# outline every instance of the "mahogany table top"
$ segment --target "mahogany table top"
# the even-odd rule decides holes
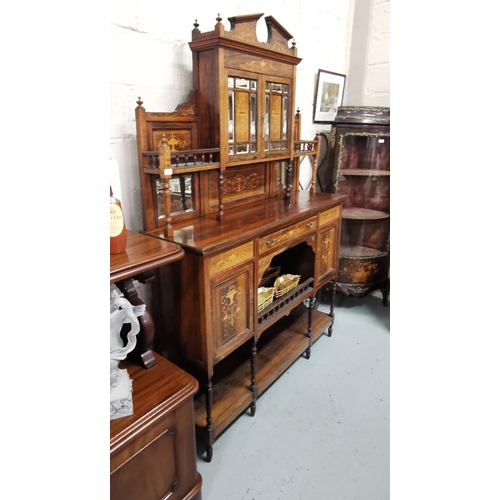
[[[139,233],[127,230],[127,247],[125,251],[119,254],[110,255],[110,282],[113,283],[125,279],[161,266],[180,259],[184,256],[184,251],[181,246],[173,243]]]

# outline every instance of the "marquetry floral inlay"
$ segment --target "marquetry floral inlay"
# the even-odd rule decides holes
[[[241,251],[239,252],[235,252],[228,254],[227,254],[222,257],[216,262],[215,263],[215,267],[218,268],[225,268],[229,266],[246,258],[247,256],[247,252]]]
[[[241,294],[241,289],[232,284],[228,289],[227,293],[221,297],[222,315],[222,320],[225,332],[226,331],[233,329],[236,324],[236,321],[240,312],[240,305],[239,305]]]
[[[176,147],[183,149],[185,149],[187,145],[187,144],[186,140],[184,140],[176,136],[172,133],[170,138],[168,138],[166,142],[170,146],[171,150],[172,151],[176,151]]]
[[[327,236],[323,236],[321,244],[322,244],[321,261],[321,274],[325,273],[328,269],[328,258],[330,255],[330,243],[331,241],[329,236],[327,232]]]
[[[194,105],[191,105],[190,107],[185,110],[181,111],[179,114],[182,116],[191,116],[195,114]]]
[[[251,61],[246,61],[245,66],[250,70],[260,69],[263,70],[275,71],[275,69],[274,65],[273,65],[268,62],[261,60],[255,60]]]
[[[246,176],[239,174],[231,178],[226,177],[224,185],[224,194],[235,193],[257,188],[258,186],[258,178],[257,174],[253,173]]]
[[[276,42],[272,44],[272,50],[279,52],[285,53],[289,52],[290,49],[282,44],[278,42]]]

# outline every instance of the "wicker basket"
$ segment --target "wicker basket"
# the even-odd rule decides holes
[[[286,274],[276,279],[274,283],[275,296],[276,298],[280,297],[290,291],[298,285],[301,276],[299,275]]]
[[[262,311],[265,308],[272,303],[274,295],[274,287],[258,287],[258,312]]]

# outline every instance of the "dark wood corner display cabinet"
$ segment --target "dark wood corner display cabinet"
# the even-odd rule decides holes
[[[315,297],[320,287],[336,279],[343,195],[316,193],[315,172],[309,192],[299,190],[299,162],[301,157],[310,156],[315,170],[318,139],[300,141],[300,112],[294,113],[296,67],[300,60],[291,35],[271,16],[265,17],[268,33],[267,42],[257,41],[256,25],[263,13],[229,18],[231,29],[226,31],[219,16],[213,31],[201,32],[195,22],[190,45],[193,56],[193,89],[188,99],[173,112],[146,112],[140,97],[136,111],[138,151],[145,234],[181,245],[186,255],[161,275],[161,284],[175,291],[172,299],[162,305],[162,319],[166,333],[157,349],[198,379],[201,388],[195,399],[196,431],[206,450],[206,460],[211,461],[214,441],[246,410],[255,415],[257,398],[301,356],[309,357],[312,344],[325,332],[332,333],[333,315],[333,297],[329,315],[317,310]]]
[[[153,351],[155,327],[149,310],[139,318],[141,329],[138,335],[136,348],[119,365],[120,369],[126,369],[133,384],[133,414],[110,421],[110,500],[116,500],[201,500],[202,479],[196,468],[196,451],[193,397],[199,386],[196,379],[169,361]],[[182,258],[184,254],[182,247],[173,243],[151,238],[139,233],[127,231],[127,247],[125,252],[110,256],[110,282],[116,284],[132,305],[143,304],[136,291],[134,280],[145,283],[154,280],[157,270]]]
[[[378,289],[382,291],[384,305],[388,306],[390,257],[389,250],[390,224],[390,107],[366,107],[344,106],[339,108],[331,133],[321,138],[325,147],[324,162],[318,166],[318,186],[323,191],[346,195],[346,199],[343,206],[339,267],[336,286],[343,294],[362,297]]]

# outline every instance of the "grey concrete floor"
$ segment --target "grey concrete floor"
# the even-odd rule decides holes
[[[202,500],[389,500],[389,400],[390,392],[389,375],[390,331],[389,327],[390,307],[384,307],[380,298],[373,296],[362,298],[346,297],[338,293],[335,304],[335,321],[332,338],[324,335],[313,345],[310,359],[300,358],[258,399],[256,415],[252,417],[246,412],[215,442],[212,463],[206,463],[200,447],[198,451],[198,470],[203,478]],[[319,309],[327,312],[330,308],[320,303]]]

